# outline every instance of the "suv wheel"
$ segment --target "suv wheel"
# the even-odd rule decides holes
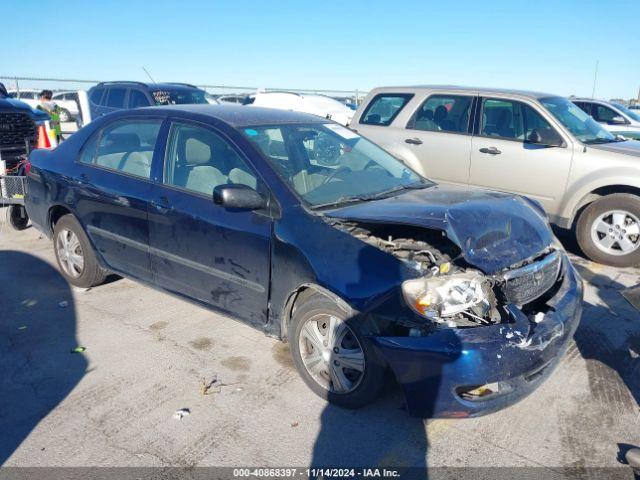
[[[101,268],[91,245],[81,226],[75,217],[69,214],[59,219],[54,228],[53,240],[55,256],[61,272],[67,281],[74,286],[85,288],[96,286],[104,282],[108,272]]]
[[[65,109],[61,109],[59,113],[59,118],[60,122],[67,122],[71,121],[71,115],[69,111]]]
[[[337,405],[348,408],[359,408],[375,400],[379,394],[384,384],[384,368],[380,363],[370,343],[359,332],[356,324],[345,319],[345,313],[330,299],[322,295],[315,294],[305,299],[295,310],[289,329],[289,341],[294,364],[305,382],[317,395]]]
[[[579,217],[576,227],[576,233],[578,244],[587,257],[594,261],[601,263],[618,267],[629,267],[640,263],[640,197],[630,194],[612,194],[595,201],[586,208]]]

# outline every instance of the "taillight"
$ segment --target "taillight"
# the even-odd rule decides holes
[[[25,175],[29,175],[29,174],[31,170],[31,165],[30,161],[27,160],[25,164]]]

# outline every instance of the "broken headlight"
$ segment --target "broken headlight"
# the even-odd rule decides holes
[[[482,274],[475,272],[464,273],[441,276],[425,277],[405,281],[402,285],[403,294],[406,301],[411,307],[415,311],[420,315],[438,322],[447,322],[448,318],[464,313],[482,320],[491,309],[490,303],[487,294],[489,290],[488,281]]]

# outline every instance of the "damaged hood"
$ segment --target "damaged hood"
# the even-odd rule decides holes
[[[438,186],[417,190],[411,190],[396,196],[347,206],[325,212],[327,216],[338,219],[374,223],[402,224],[440,230],[459,247],[466,262],[487,274],[495,273],[538,254],[552,243],[553,235],[544,214],[522,197],[482,190]]]

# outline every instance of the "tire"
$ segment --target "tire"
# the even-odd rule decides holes
[[[82,227],[73,215],[67,214],[60,218],[55,225],[53,236],[54,251],[59,268],[65,279],[72,285],[83,288],[87,288],[99,285],[104,282],[108,274],[99,264],[94,251]],[[78,256],[82,258],[82,265],[79,266]]]
[[[21,205],[12,205],[7,208],[7,221],[11,227],[15,230],[19,231],[24,230],[28,227],[29,219],[25,207]]]
[[[71,121],[72,117],[69,111],[65,109],[61,109],[61,110],[59,114],[59,121],[62,122],[66,122],[64,123]]]
[[[617,267],[630,267],[640,263],[640,197],[630,194],[619,193],[605,196],[591,203],[582,213],[578,219],[576,226],[576,233],[577,241],[581,249],[588,258],[596,262]],[[612,242],[611,246],[607,247]]]
[[[296,306],[288,331],[291,353],[297,370],[309,388],[319,396],[338,406],[353,409],[362,407],[374,401],[379,395],[384,384],[384,376],[385,370],[370,342],[361,334],[356,321],[346,319],[346,313],[326,296],[314,294],[301,300],[301,304]],[[308,339],[309,330],[303,328],[307,325],[318,327],[318,333],[323,334],[320,330],[323,322],[327,328],[325,337],[315,336],[318,344],[324,339],[330,341],[329,333],[330,323],[335,326],[333,333],[339,332],[339,336],[334,344],[337,350],[329,348],[327,344],[321,349],[316,348]],[[346,361],[355,366],[360,363],[358,349],[362,358],[362,372],[345,366]],[[317,368],[320,373],[313,375],[305,363]],[[338,388],[334,386],[333,378],[337,378],[336,384],[342,382],[347,388]],[[330,374],[332,369],[336,377]]]

